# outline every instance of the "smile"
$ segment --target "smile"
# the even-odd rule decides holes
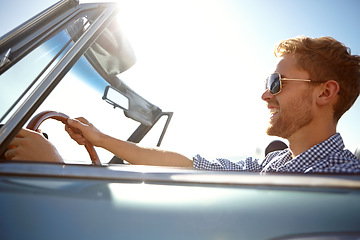
[[[270,116],[271,114],[270,118],[273,118],[279,111],[279,109],[277,108],[269,108],[270,112]]]

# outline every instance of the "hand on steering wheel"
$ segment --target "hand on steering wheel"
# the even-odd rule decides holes
[[[38,129],[42,122],[48,119],[54,119],[60,121],[65,124],[67,124],[67,120],[69,117],[65,114],[59,112],[51,111],[43,111],[33,117],[27,126],[27,128],[31,130],[38,131]],[[86,142],[85,147],[89,154],[93,165],[101,165],[101,163],[92,143]]]

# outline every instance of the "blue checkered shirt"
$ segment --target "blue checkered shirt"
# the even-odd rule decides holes
[[[318,144],[297,156],[298,157],[293,158],[290,149],[281,150],[269,153],[263,161],[250,157],[238,162],[233,162],[226,159],[218,158],[213,161],[209,161],[199,155],[195,155],[193,164],[194,169],[224,171],[239,171],[262,172],[262,173],[269,172],[306,173],[360,173],[360,160],[355,157],[349,150],[345,150],[341,134],[337,133],[327,140]]]

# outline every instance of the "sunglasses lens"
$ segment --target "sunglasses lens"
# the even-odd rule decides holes
[[[267,83],[267,88],[272,95],[279,93],[281,88],[280,85],[280,78],[279,74],[273,73],[275,74],[271,74],[269,78],[268,76]]]

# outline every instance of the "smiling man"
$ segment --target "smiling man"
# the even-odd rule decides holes
[[[206,170],[219,170],[269,172],[287,172],[310,173],[320,172],[341,173],[360,173],[360,161],[349,151],[344,149],[344,143],[336,128],[338,120],[353,104],[359,95],[360,85],[360,57],[356,55],[351,55],[350,50],[341,43],[330,37],[316,38],[299,37],[282,41],[275,47],[275,54],[279,59],[276,69],[266,80],[266,89],[261,98],[266,102],[271,114],[267,134],[286,138],[289,142],[289,149],[269,153],[263,161],[251,157],[241,161],[235,162],[220,158],[210,161],[197,154],[192,160],[178,153],[141,147],[135,144],[114,138],[101,132],[85,119],[69,120],[66,129],[71,137],[80,144],[84,144],[85,140],[89,141],[95,146],[104,148],[132,164],[155,165],[189,167]],[[13,146],[12,151],[6,153],[14,159],[27,159],[25,155],[16,154],[16,146]],[[80,130],[81,134],[75,133],[74,129]]]
[[[336,133],[337,120],[334,116],[334,106],[340,96],[339,93],[340,87],[338,82],[334,80],[310,80],[310,76],[307,71],[299,69],[297,62],[297,56],[293,54],[287,54],[282,57],[277,66],[276,73],[272,74],[268,79],[268,84],[276,82],[275,90],[271,89],[263,94],[262,99],[268,103],[268,107],[272,113],[267,131],[268,134],[285,138],[289,140],[290,147],[293,157],[295,157],[318,143],[324,141]],[[283,87],[285,88],[282,92]]]

